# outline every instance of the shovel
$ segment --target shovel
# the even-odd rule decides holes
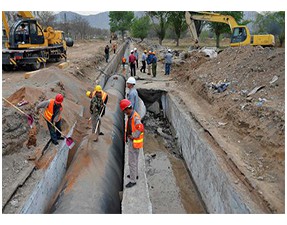
[[[104,110],[106,106],[104,105],[102,108],[102,109],[98,118],[98,120],[96,126],[95,132],[91,135],[91,138],[96,142],[98,139],[98,135],[97,131],[99,126],[100,118],[101,117]]]
[[[66,144],[69,148],[70,150],[75,144],[72,138],[70,137],[66,137],[55,125],[46,119],[42,113],[41,112],[42,117],[56,129],[65,139]]]
[[[21,110],[21,109],[14,105],[6,99],[3,97],[2,98],[2,99],[12,106],[18,111],[22,114],[26,116],[27,117],[28,123],[30,127],[31,128],[32,128],[34,120],[32,116],[27,114]]]

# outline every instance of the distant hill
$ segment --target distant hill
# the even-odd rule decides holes
[[[79,16],[87,20],[89,23],[91,27],[103,29],[109,29],[109,18],[108,13],[110,12],[105,12],[94,15],[81,15],[73,12],[67,11],[63,11],[57,14],[56,13],[56,18],[57,22],[64,21],[65,15],[67,20],[67,21],[72,20],[77,16]]]
[[[256,25],[255,27],[254,22],[255,21],[257,16],[259,13],[255,11],[244,11],[244,14],[243,19],[245,20],[249,20],[253,21],[248,24],[247,25],[247,26],[249,29],[251,33],[256,29]]]
[[[81,15],[73,12],[67,11],[63,11],[57,14],[56,13],[56,18],[57,22],[64,21],[65,15],[67,20],[71,20],[75,18],[75,16],[79,16],[87,20],[89,23],[91,27],[103,29],[110,29],[109,22],[109,12],[104,12],[94,15]],[[138,12],[134,12],[136,17],[141,17],[145,14],[144,13],[143,11],[136,11]]]
[[[64,21],[65,14],[67,20],[71,20],[75,18],[75,16],[79,16],[87,20],[89,23],[91,27],[103,29],[110,29],[109,22],[109,11],[100,13],[95,15],[81,15],[73,12],[67,11],[63,11],[57,14],[56,13],[56,18],[57,22]],[[255,21],[256,17],[258,13],[254,11],[244,11],[244,20],[250,20]],[[144,16],[145,12],[143,11],[135,11],[135,16],[138,18]],[[254,23],[252,22],[247,25],[251,32],[254,30]]]

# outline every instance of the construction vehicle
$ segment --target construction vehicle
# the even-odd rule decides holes
[[[246,45],[259,46],[259,45],[264,47],[271,46],[275,46],[275,40],[274,36],[270,34],[262,35],[251,35],[249,30],[247,26],[242,25],[238,25],[236,21],[232,16],[228,15],[222,15],[218,13],[204,12],[197,12],[191,13],[187,11],[185,14],[186,21],[190,30],[191,34],[193,37],[195,42],[199,40],[195,27],[194,20],[198,20],[212,22],[216,22],[228,24],[230,27],[232,32],[230,44],[231,47],[246,46]]]
[[[2,10],[2,20],[4,27],[7,40],[2,51],[2,69],[5,71],[10,71],[16,68],[24,68],[27,70],[36,70],[40,69],[42,64],[45,65],[48,60],[57,62],[64,58],[66,62],[67,56],[66,54],[67,48],[64,32],[59,30],[55,30],[51,27],[43,29],[30,11],[19,11],[17,15],[20,18],[10,27],[9,27],[5,12]]]
[[[118,40],[118,37],[116,33],[112,32],[110,37],[112,41],[113,40]]]

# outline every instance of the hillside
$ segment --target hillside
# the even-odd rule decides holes
[[[104,12],[94,15],[86,15],[88,16],[78,14],[73,12],[65,11],[63,11],[57,14],[56,13],[56,17],[57,21],[64,21],[65,14],[67,20],[71,20],[75,18],[77,16],[79,16],[87,20],[89,23],[91,27],[103,29],[108,29],[110,28],[109,23],[109,12]],[[141,17],[145,13],[141,11],[138,12],[134,12],[136,17]]]

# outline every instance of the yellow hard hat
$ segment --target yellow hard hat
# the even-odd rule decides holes
[[[94,89],[96,91],[102,91],[102,87],[100,85],[96,85]]]
[[[87,97],[90,97],[91,91],[87,91],[86,94]]]

